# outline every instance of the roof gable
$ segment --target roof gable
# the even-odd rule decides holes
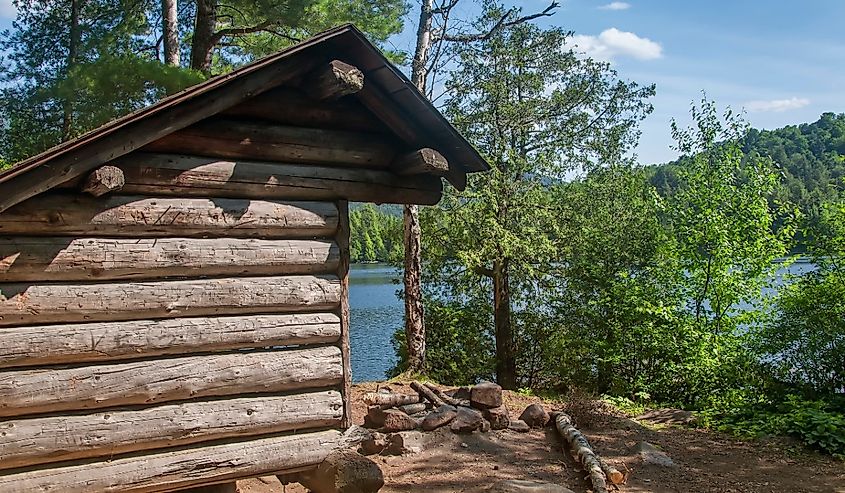
[[[310,113],[301,108],[303,98],[289,97],[287,111],[298,118],[320,120],[343,131],[345,127],[391,133],[406,149],[434,148],[448,160],[449,168],[446,178],[461,190],[465,185],[466,173],[490,168],[476,151],[387,59],[353,26],[347,25],[330,30],[293,47],[187,89],[26,160],[0,174],[0,212],[30,197],[80,176],[105,163],[150,145],[154,146],[181,130],[195,129],[215,119],[266,114],[264,119],[273,120],[273,105],[285,105],[284,94],[291,94],[306,75],[319,65],[338,58],[357,67],[365,75],[363,89],[339,103],[330,105],[310,104]],[[367,110],[356,114],[355,107]]]

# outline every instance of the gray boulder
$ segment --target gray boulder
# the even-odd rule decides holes
[[[533,428],[543,428],[550,422],[550,416],[543,406],[537,403],[535,403],[526,407],[526,408],[520,416],[519,419],[525,422],[529,426]]]
[[[384,480],[382,472],[376,463],[350,449],[340,449],[329,454],[325,460],[314,470],[300,474],[297,478],[298,482],[314,493],[376,493],[384,486]]]

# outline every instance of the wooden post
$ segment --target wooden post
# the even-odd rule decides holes
[[[107,165],[99,168],[90,173],[85,181],[81,191],[92,195],[98,197],[110,192],[113,192],[122,188],[125,183],[125,178],[122,170],[114,166]]]
[[[364,77],[362,72],[354,66],[338,60],[334,60],[325,65],[320,66],[304,79],[303,86],[307,93],[315,99],[320,100],[334,100],[347,95],[356,93],[364,87]]]
[[[352,426],[351,397],[351,369],[349,339],[349,266],[350,260],[349,239],[350,235],[348,201],[343,201],[337,202],[339,214],[339,226],[336,239],[340,252],[340,258],[338,272],[341,287],[340,300],[340,314],[341,330],[340,345],[343,364],[343,389],[344,415],[341,425],[344,429]]]
[[[399,156],[390,164],[390,170],[399,175],[434,174],[443,175],[449,171],[449,167],[447,159],[436,150],[429,148],[423,148],[418,150]]]

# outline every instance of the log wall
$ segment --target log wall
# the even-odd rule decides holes
[[[226,179],[202,188],[183,187],[202,174],[191,157],[166,160],[193,171],[190,180],[176,176],[169,191],[156,181],[168,169],[142,156],[120,163],[130,180],[126,188],[96,198],[76,191],[78,184],[68,184],[58,191],[39,195],[0,214],[0,491],[163,491],[315,466],[338,443],[337,431],[348,424],[348,310],[342,308],[348,262],[347,209],[320,193],[287,192],[314,178],[298,178],[285,187],[273,187],[271,174],[263,184],[233,186]]]

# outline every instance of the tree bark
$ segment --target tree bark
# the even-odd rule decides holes
[[[70,27],[66,73],[66,78],[78,62],[79,53],[78,52],[81,41],[80,16],[81,6],[81,0],[71,0]],[[74,100],[70,95],[63,103],[62,141],[66,141],[70,139],[72,134],[73,118],[73,110]]]
[[[176,66],[180,66],[180,52],[178,32],[177,0],[162,0],[162,11],[164,55],[164,60],[167,65]]]
[[[408,371],[416,373],[424,372],[426,360],[425,355],[425,330],[421,283],[421,235],[418,206],[414,205],[405,205],[403,209],[404,235],[404,269],[405,313],[405,331],[408,355]],[[412,68],[412,83],[425,95],[427,75],[426,64],[431,44],[432,14],[432,0],[422,0],[416,45]]]
[[[496,346],[496,367],[497,381],[502,388],[512,390],[516,389],[516,367],[513,334],[511,323],[511,311],[508,267],[509,263],[507,259],[494,261],[493,272],[494,298],[494,315]]]
[[[197,0],[197,8],[195,24],[191,50],[191,68],[207,74],[210,73],[213,53],[215,45],[215,30],[217,18],[217,0]]]

